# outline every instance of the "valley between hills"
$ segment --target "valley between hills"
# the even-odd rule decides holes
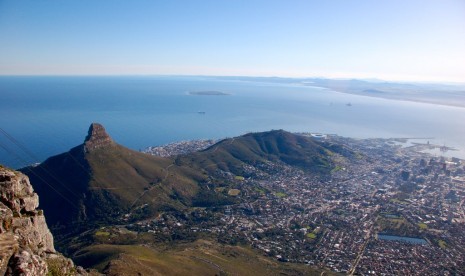
[[[464,274],[465,254],[463,247],[465,185],[464,160],[437,158],[423,152],[425,145],[403,146],[403,139],[373,139],[359,140],[333,136],[314,137],[308,134],[295,134],[280,130],[249,134],[222,140],[200,151],[164,157],[134,151],[114,142],[101,125],[93,123],[83,143],[64,153],[50,158],[39,165],[21,169],[29,178],[40,199],[40,206],[54,235],[57,248],[76,263],[97,273],[112,275],[326,275],[341,273],[367,275],[373,270],[387,274],[429,275]]]

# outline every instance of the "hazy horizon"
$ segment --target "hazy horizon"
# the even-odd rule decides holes
[[[188,77],[223,78],[252,78],[275,79],[289,79],[302,80],[317,79],[340,80],[358,80],[375,83],[380,82],[406,84],[444,85],[459,86],[465,85],[465,80],[461,82],[459,81],[439,81],[417,80],[406,80],[384,79],[372,77],[339,77],[317,76],[305,76],[299,77],[272,75],[211,75],[189,74],[139,74],[136,73],[132,74],[0,74],[0,77]]]
[[[5,42],[0,45],[0,75],[190,75],[213,76],[250,76],[308,78],[317,77],[345,79],[378,79],[392,81],[465,83],[465,69],[465,2],[456,0],[438,1],[392,1],[382,2],[360,1],[335,1],[329,2],[309,1],[255,1],[251,2],[183,1],[162,2],[158,1],[81,1],[77,2],[29,1],[7,1],[0,2],[0,34]]]

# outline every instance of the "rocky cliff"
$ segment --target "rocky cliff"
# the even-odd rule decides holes
[[[55,250],[53,242],[53,237],[47,226],[43,212],[37,209],[39,205],[38,195],[34,191],[27,176],[19,172],[13,171],[0,166],[0,275],[85,275],[88,273],[80,267],[76,268],[71,260],[64,257]]]
[[[96,123],[92,123],[89,129],[88,134],[86,138],[84,143],[86,152],[92,151],[93,150],[111,146],[116,144],[106,132],[104,127],[100,124]]]

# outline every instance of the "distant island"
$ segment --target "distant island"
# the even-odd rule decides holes
[[[207,96],[224,96],[231,95],[231,94],[219,91],[189,91],[188,94],[190,95]]]

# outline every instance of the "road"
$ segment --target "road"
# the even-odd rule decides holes
[[[148,189],[142,192],[140,196],[131,204],[130,209],[131,210],[135,205],[146,193],[151,191],[152,189],[156,187],[156,185],[154,184]],[[164,182],[168,178],[169,174],[169,169],[175,164],[171,164],[165,168],[166,172],[164,178],[158,183],[156,184],[160,184]]]
[[[361,258],[362,257],[367,245],[370,240],[370,237],[373,231],[374,225],[375,224],[373,224],[365,236],[365,241],[360,250],[351,269],[348,273],[350,275],[354,275],[357,266]]]

